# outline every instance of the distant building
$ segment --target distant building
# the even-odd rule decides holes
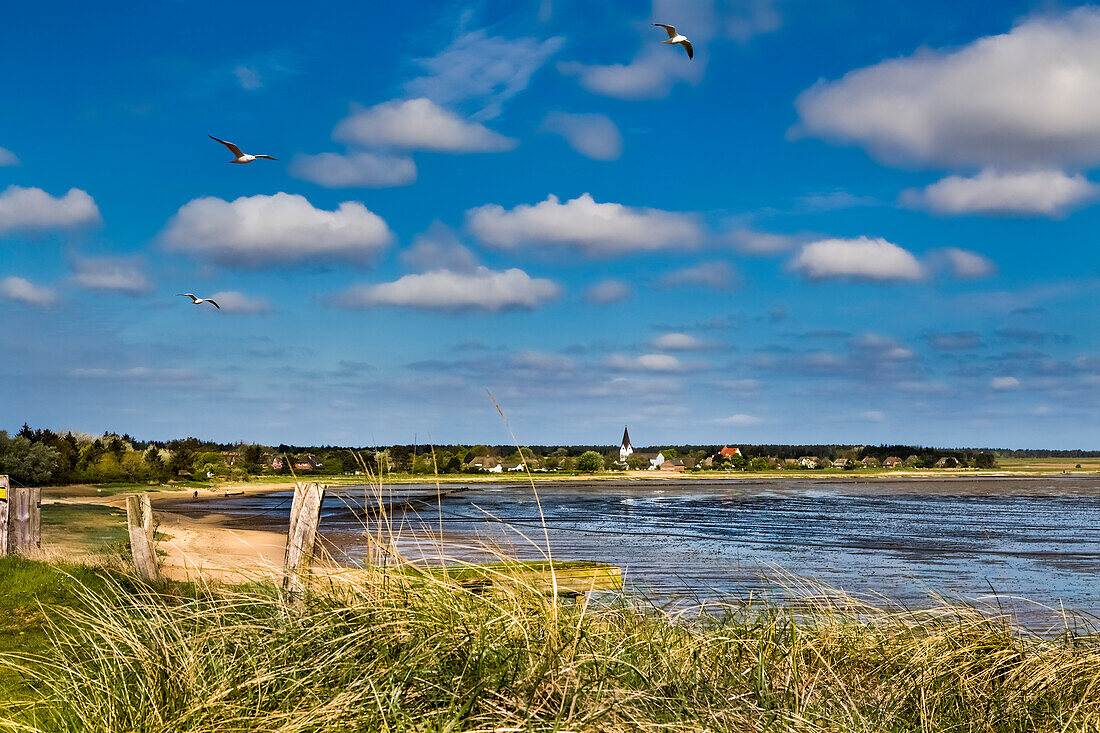
[[[957,458],[950,456],[945,456],[938,460],[935,465],[936,468],[958,468],[960,464]]]
[[[832,466],[835,468],[846,468],[849,462],[847,458],[840,458],[833,461]]]
[[[743,456],[739,448],[731,448],[727,445],[722,448],[718,453],[725,459],[730,459],[735,456]]]
[[[875,457],[871,456],[866,456],[862,461],[862,465],[866,468],[876,468],[880,467],[880,463]]]
[[[316,470],[323,467],[323,463],[321,462],[312,454],[308,453],[294,460],[294,468],[298,470]]]
[[[883,462],[883,466],[886,468],[895,468],[901,466],[903,462],[901,458],[895,456],[891,456],[886,458]]]
[[[488,456],[481,456],[471,459],[468,463],[469,467],[491,472],[500,472],[503,470],[497,460]]]
[[[624,426],[624,432],[619,454],[619,461],[625,464],[628,457],[634,453],[634,450],[631,444],[629,436],[628,429]]]
[[[666,460],[663,452],[659,452],[656,456],[650,459],[650,463],[649,470],[657,470],[664,464]]]
[[[499,470],[511,472],[522,471],[526,468],[523,462],[502,462],[499,466]]]
[[[232,467],[241,461],[241,456],[239,452],[233,451],[220,451],[223,457],[227,466],[228,467]]]
[[[679,459],[669,459],[671,460],[666,460],[660,465],[658,470],[674,472],[682,472],[686,469],[683,460]]]

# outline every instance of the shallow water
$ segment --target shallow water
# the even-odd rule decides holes
[[[550,546],[556,560],[599,560],[623,567],[629,587],[661,603],[682,604],[691,600],[740,598],[767,590],[779,570],[858,595],[879,595],[910,607],[928,606],[933,593],[1013,610],[1021,622],[1033,627],[1059,621],[1057,608],[1100,615],[1100,477],[817,480],[812,479],[628,481],[537,485]],[[400,549],[405,556],[438,558],[441,552],[428,535],[445,537],[446,557],[475,561],[489,557],[481,547],[488,540],[525,559],[542,557],[546,542],[535,497],[529,484],[473,484],[436,502],[434,486],[400,487],[397,498],[428,497],[415,508],[396,512]],[[363,489],[337,489],[327,500],[321,530],[351,561],[364,557]],[[183,503],[175,508],[193,513],[223,512],[251,526],[285,527],[289,493]],[[1024,598],[1054,607],[1055,612],[1011,598]]]

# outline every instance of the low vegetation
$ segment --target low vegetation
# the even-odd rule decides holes
[[[235,587],[143,586],[122,575],[8,559],[0,561],[0,587],[21,589],[4,595],[0,689],[14,701],[0,708],[0,729],[15,731],[173,731],[428,731],[506,730],[877,731],[1086,731],[1100,725],[1100,637],[1087,628],[1069,629],[1055,637],[1028,636],[1001,620],[964,607],[940,607],[928,612],[880,611],[835,594],[808,599],[795,611],[757,603],[677,620],[621,598],[609,603],[566,603],[519,588],[476,594],[445,577],[388,573],[360,574],[354,582],[333,582],[295,609],[284,607],[270,586]],[[13,630],[30,629],[32,644]]]

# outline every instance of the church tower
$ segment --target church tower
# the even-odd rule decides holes
[[[620,450],[620,462],[625,463],[628,456],[632,455],[634,451],[630,441],[628,430],[625,426],[624,429],[624,433]]]

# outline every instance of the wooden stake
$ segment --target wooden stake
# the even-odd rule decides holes
[[[9,537],[9,551],[15,554],[30,554],[41,547],[41,524],[40,511],[41,489],[36,487],[10,487],[6,490],[9,497],[9,515],[8,519]]]
[[[0,475],[0,490],[3,494],[0,498],[0,558],[8,554],[8,531],[9,499],[10,483],[8,475]]]
[[[133,562],[138,575],[148,581],[156,581],[160,575],[155,551],[153,517],[150,500],[147,494],[127,496],[127,521]]]
[[[284,573],[282,583],[283,598],[290,603],[303,597],[310,573],[310,569],[325,492],[325,486],[315,483],[305,484],[298,482],[295,486],[295,492],[292,502],[289,528],[284,560]]]

